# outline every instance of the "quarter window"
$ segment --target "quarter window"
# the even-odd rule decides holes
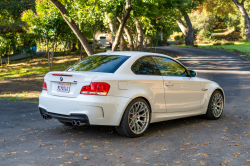
[[[140,75],[161,75],[161,74],[158,68],[157,67],[157,66],[152,58],[153,57],[147,56],[145,57],[143,57],[136,61],[132,66],[132,68],[131,68],[134,73]]]
[[[188,76],[186,74],[186,69],[178,63],[173,60],[163,57],[153,57],[153,58],[159,69],[161,73],[161,75],[166,76],[180,76],[184,77]]]

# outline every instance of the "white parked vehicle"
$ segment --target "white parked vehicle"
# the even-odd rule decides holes
[[[121,52],[108,52],[92,55],[76,63],[65,71],[60,72],[58,71],[50,72],[44,77],[43,90],[39,97],[39,110],[44,119],[56,118],[62,123],[66,125],[75,125],[79,126],[86,125],[104,125],[115,126],[119,134],[130,137],[137,137],[142,135],[147,129],[150,123],[198,115],[204,115],[210,119],[218,119],[222,114],[224,106],[225,100],[223,89],[215,82],[196,77],[196,72],[191,70],[187,70],[181,63],[171,57],[161,54],[146,52]]]

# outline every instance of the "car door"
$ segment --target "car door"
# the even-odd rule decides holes
[[[166,112],[165,97],[164,98],[165,95],[163,83],[163,78],[157,66],[151,56],[144,56],[139,59],[132,65],[131,69],[136,75],[132,82],[135,82],[132,87],[138,87],[135,89],[139,89],[144,90],[140,93],[143,93],[151,99],[150,103],[152,108],[152,112]]]
[[[187,76],[187,70],[180,64],[174,60],[166,57],[153,57],[153,58],[157,65],[163,77],[164,81],[165,97],[167,112],[183,112],[197,109],[201,107],[202,92],[200,86],[200,82],[198,78],[192,77]]]

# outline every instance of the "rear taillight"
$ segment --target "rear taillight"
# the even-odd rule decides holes
[[[43,81],[43,90],[46,91],[47,91],[47,86],[46,82]]]
[[[87,95],[95,95],[106,96],[108,94],[110,87],[111,86],[107,83],[99,82],[92,82],[94,83],[89,84],[91,85],[83,86],[80,92],[80,94]]]

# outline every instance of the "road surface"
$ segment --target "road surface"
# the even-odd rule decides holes
[[[213,50],[194,49],[170,47],[161,47],[158,49],[164,49],[177,54],[184,65],[191,69],[197,70],[199,77],[205,78],[216,81],[222,86],[225,91],[226,97],[226,103],[223,115],[220,120],[207,120],[200,116],[181,119],[151,124],[148,130],[144,136],[140,138],[129,138],[120,136],[113,127],[91,126],[76,127],[76,128],[64,126],[54,119],[45,121],[41,117],[37,109],[37,104],[13,102],[0,100],[0,165],[72,165],[76,166],[81,165],[138,165],[183,165],[181,166],[198,165],[250,165],[250,67],[250,63],[234,54]]]

